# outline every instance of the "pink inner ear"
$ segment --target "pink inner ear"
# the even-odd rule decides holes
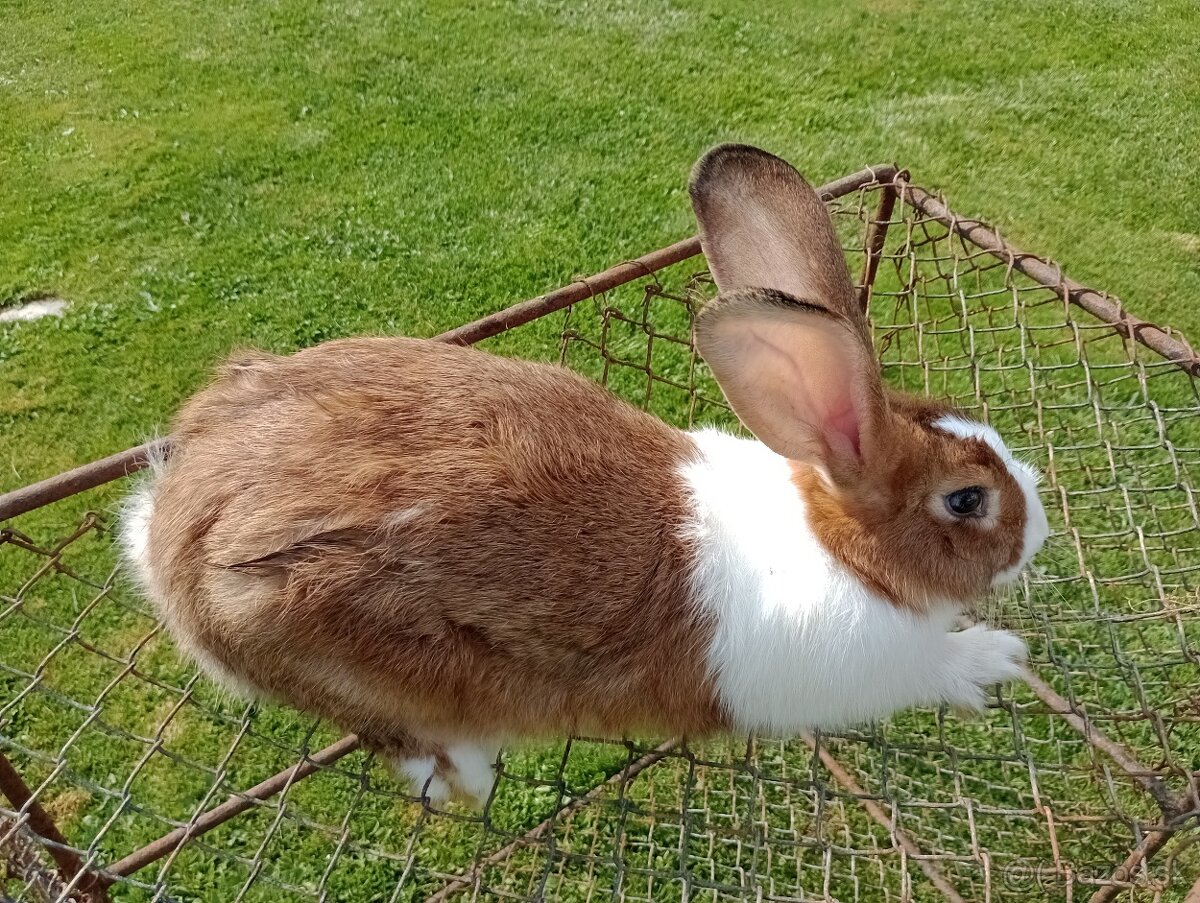
[[[861,458],[860,429],[859,419],[852,403],[848,401],[829,411],[826,418],[826,427],[837,435],[841,436],[852,450],[855,458]]]

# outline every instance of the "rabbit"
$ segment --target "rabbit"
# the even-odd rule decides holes
[[[828,212],[806,180],[785,161],[748,145],[721,145],[697,162],[689,189],[718,295],[695,318],[694,344],[752,439],[712,429],[681,432],[561,366],[502,358],[480,350],[410,337],[333,340],[289,356],[237,354],[177,414],[173,452],[134,493],[122,526],[125,558],[174,639],[215,680],[250,697],[282,701],[355,731],[428,804],[455,796],[480,803],[490,794],[498,748],[519,740],[568,734],[704,736],[737,731],[782,735],[863,724],[916,705],[982,709],[988,687],[1022,677],[1028,652],[1017,635],[980,625],[957,630],[960,613],[994,587],[1014,581],[1048,536],[1034,469],[1014,457],[993,429],[946,404],[886,389]]]

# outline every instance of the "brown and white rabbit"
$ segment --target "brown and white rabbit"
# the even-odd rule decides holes
[[[570,733],[699,735],[728,730],[780,733],[865,722],[916,704],[981,708],[988,686],[1020,676],[1026,652],[1020,638],[982,626],[953,630],[963,604],[1016,577],[1048,535],[1033,470],[1013,458],[994,430],[940,403],[886,390],[829,216],[813,190],[788,163],[755,148],[729,145],[713,149],[695,167],[691,192],[707,257],[720,292],[696,320],[695,342],[740,419],[761,441],[672,428],[561,367],[513,360],[426,340],[374,338],[333,341],[289,356],[241,355],[183,407],[174,426],[175,452],[133,498],[123,532],[127,557],[178,644],[224,685],[320,714],[357,733],[430,797],[488,795],[497,746],[522,737]]]

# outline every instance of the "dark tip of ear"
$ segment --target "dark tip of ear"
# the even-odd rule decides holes
[[[803,177],[786,161],[760,148],[745,144],[725,143],[712,148],[699,159],[693,168],[689,184],[689,192],[693,200],[698,200],[715,185],[756,172],[772,172],[792,177],[799,177],[803,182]]]

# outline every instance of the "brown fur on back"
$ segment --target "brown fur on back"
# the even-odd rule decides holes
[[[697,734],[724,726],[705,665],[711,630],[690,603],[689,547],[681,537],[687,506],[676,472],[694,452],[690,439],[563,368],[499,358],[474,350],[407,338],[334,341],[287,357],[252,354],[237,359],[181,410],[176,425],[177,451],[159,480],[148,548],[171,622],[232,672],[265,692],[367,734],[406,731],[440,738],[589,731],[619,733],[640,728]]]

